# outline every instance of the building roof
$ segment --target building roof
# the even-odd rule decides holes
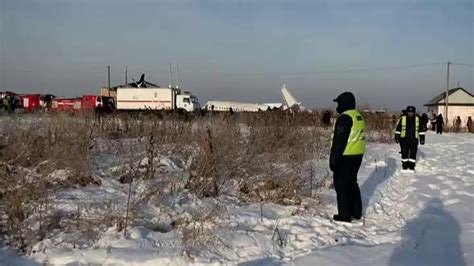
[[[134,87],[138,86],[136,84],[138,83],[134,82],[130,82],[132,83],[124,84],[116,86],[110,88],[111,90],[116,91],[118,87],[119,88],[130,87]],[[143,81],[144,86],[145,84],[144,88],[159,88],[160,86],[153,83],[147,81]]]
[[[440,101],[444,101],[446,97],[446,92],[442,92],[435,97],[433,98],[427,103],[423,106],[433,106],[442,105],[445,103],[440,103]],[[460,90],[464,91],[466,94],[474,98],[474,95],[469,92],[466,90],[460,87],[456,88],[455,88],[448,90],[448,97],[454,93]],[[449,103],[449,105],[472,105],[467,103],[465,104],[463,104]]]

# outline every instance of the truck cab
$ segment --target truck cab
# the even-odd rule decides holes
[[[184,111],[191,112],[198,111],[202,108],[201,107],[198,101],[197,97],[189,93],[186,93],[182,94],[178,94],[176,97],[176,108],[179,109],[186,110]]]
[[[113,98],[113,97],[104,96],[90,95],[84,95],[83,97],[82,95],[81,105],[81,109],[84,111],[93,111],[104,112],[108,113],[113,111],[115,108],[115,102]]]
[[[115,100],[113,97],[104,96],[100,96],[101,100],[100,105],[98,106],[102,106],[102,111],[109,113],[114,111],[116,107]]]

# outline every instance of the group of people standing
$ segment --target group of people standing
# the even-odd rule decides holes
[[[461,116],[457,116],[455,120],[453,122],[453,128],[455,132],[459,132],[463,131],[462,121],[460,117]],[[469,116],[466,123],[466,131],[472,133],[474,133],[473,122],[471,117]]]
[[[431,120],[430,119],[431,127],[431,131],[435,131],[439,134],[443,134],[443,128],[445,124],[444,121],[442,114],[437,115],[433,113]],[[460,116],[457,116],[453,121],[453,128],[454,132],[459,132],[464,131],[463,125],[462,124],[462,120]],[[474,133],[474,125],[471,116],[469,116],[465,125],[465,131],[472,133]],[[427,120],[427,114],[423,114],[422,119],[425,115]]]
[[[436,115],[437,114],[432,114],[431,123],[431,130],[437,132],[437,134],[441,134],[443,133],[444,121],[442,114]],[[424,113],[422,116],[422,117],[426,117],[426,124],[428,123],[427,118],[428,120],[428,116]]]
[[[9,113],[13,113],[15,109],[18,105],[18,100],[13,97],[9,95],[5,95],[2,100],[0,97],[0,111],[2,108],[5,112]]]

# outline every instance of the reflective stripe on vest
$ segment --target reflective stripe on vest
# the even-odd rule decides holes
[[[403,138],[407,137],[406,136],[406,116],[402,116],[401,125],[400,137]],[[419,118],[417,115],[415,118],[415,138],[418,139],[419,137]]]
[[[362,115],[356,110],[349,110],[342,113],[341,115],[348,115],[352,120],[352,125],[348,140],[343,155],[360,155],[364,154],[366,145],[366,134],[365,129],[366,125]],[[333,138],[334,132],[334,128],[331,137],[331,143]]]

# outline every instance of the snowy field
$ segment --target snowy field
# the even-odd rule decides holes
[[[163,223],[163,228],[150,228],[145,224],[129,228],[129,234],[127,238],[113,226],[101,234],[99,240],[86,248],[70,247],[68,238],[74,237],[64,232],[53,239],[48,238],[38,243],[29,257],[21,257],[6,249],[0,250],[0,265],[36,265],[44,263],[50,264],[89,265],[168,265],[213,264],[270,265],[280,264],[297,265],[474,265],[474,136],[466,134],[448,134],[440,136],[428,133],[426,146],[420,146],[416,173],[412,174],[401,173],[398,145],[369,144],[359,176],[365,215],[361,221],[350,224],[335,223],[330,218],[336,212],[335,191],[329,188],[319,191],[314,200],[306,199],[301,206],[283,206],[271,204],[242,205],[234,202],[231,197],[221,197],[215,200],[226,209],[224,213],[215,223],[222,225],[211,229],[210,237],[195,260],[191,261],[182,257],[183,244],[174,231],[166,229],[166,218],[157,210],[146,210],[154,224]],[[77,201],[95,201],[99,204],[111,197],[126,198],[126,193],[116,180],[103,179],[101,187],[74,189],[56,195],[56,200],[64,202],[64,208],[72,208]],[[167,199],[175,215],[186,215],[190,209],[212,203],[179,195],[173,199]],[[181,165],[168,158],[161,158],[161,164],[169,169],[162,174],[180,172]]]

